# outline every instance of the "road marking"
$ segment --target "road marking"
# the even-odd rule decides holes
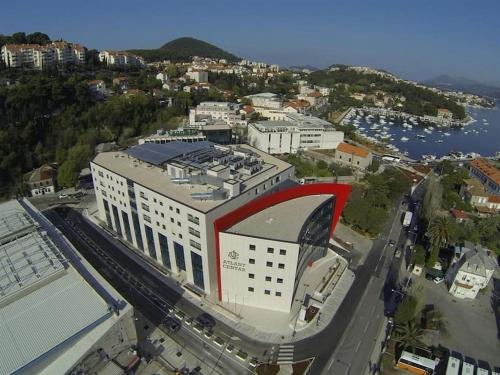
[[[279,364],[292,364],[293,362],[294,346],[293,344],[283,344],[285,345],[280,345],[278,352],[277,360],[276,363]]]
[[[363,332],[366,333],[370,324],[370,322],[367,322]]]
[[[359,349],[362,342],[361,340],[360,340],[357,345],[355,351],[357,353]]]

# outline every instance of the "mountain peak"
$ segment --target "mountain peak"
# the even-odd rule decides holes
[[[161,60],[184,61],[189,60],[194,56],[205,57],[219,59],[225,59],[231,61],[238,61],[240,58],[212,44],[192,37],[181,37],[170,41],[161,46],[160,48],[147,50],[132,50],[130,51],[142,56],[150,61]]]

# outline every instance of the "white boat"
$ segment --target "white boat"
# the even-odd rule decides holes
[[[426,136],[422,134],[417,134],[416,137],[422,139],[426,138]]]
[[[444,134],[445,136],[449,136],[452,134],[448,132],[445,132]]]
[[[410,139],[404,136],[403,137],[402,136],[400,140],[403,142],[406,142]]]
[[[369,127],[371,128],[369,129],[374,130],[379,128],[379,125],[378,124],[374,124]]]
[[[432,130],[431,130],[427,128],[426,129],[425,127],[424,132],[428,134],[432,134]]]
[[[429,126],[428,129],[432,131],[432,130],[436,129],[432,126]]]
[[[437,143],[443,143],[443,140],[441,139],[434,141]]]

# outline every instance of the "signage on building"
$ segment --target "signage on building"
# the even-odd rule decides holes
[[[222,267],[229,270],[233,270],[243,272],[247,271],[246,270],[246,264],[241,262],[237,261],[239,257],[239,253],[233,250],[233,251],[229,252],[227,256],[231,259],[223,260],[223,262]]]

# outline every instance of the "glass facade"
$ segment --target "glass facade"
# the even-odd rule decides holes
[[[153,232],[151,227],[144,225],[145,230],[147,243],[149,251],[149,255],[156,260],[157,260],[157,257],[156,252],[154,239]]]
[[[105,212],[107,223],[108,227],[112,229],[113,228],[112,223],[112,222],[109,205],[107,201],[104,198],[103,201]]]
[[[169,269],[171,269],[171,265],[170,258],[168,250],[168,241],[167,237],[160,233],[158,233],[159,244],[160,246],[160,251],[162,259],[163,265]]]
[[[120,220],[117,207],[113,205],[111,205],[112,207],[113,217],[115,222],[116,230],[117,234],[122,237],[123,237],[120,221]]]
[[[132,238],[131,231],[128,214],[124,211],[122,211],[122,217],[124,225],[126,240],[131,243],[132,243]]]
[[[176,264],[179,271],[181,270],[185,271],[186,270],[185,261],[184,250],[183,246],[179,244],[176,242],[174,242],[174,251],[176,260]]]
[[[143,242],[140,226],[137,210],[136,197],[133,182],[127,179],[127,187],[129,198],[132,214],[132,219],[137,247],[143,251],[144,251],[144,247]]]
[[[323,257],[326,253],[329,240],[330,229],[333,218],[332,211],[333,213],[334,196],[326,201],[311,214],[302,228],[299,237],[299,252],[296,277],[295,282],[295,289],[303,273],[310,262],[313,262]]]
[[[204,289],[203,265],[202,258],[200,255],[192,251],[191,252],[191,256],[192,268],[194,284],[198,287],[202,289]]]

